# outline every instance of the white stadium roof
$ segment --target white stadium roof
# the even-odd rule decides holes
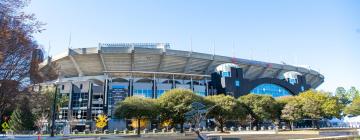
[[[202,79],[205,77],[210,77],[210,74],[215,71],[217,66],[226,63],[233,63],[244,69],[244,78],[253,79],[268,77],[277,78],[281,77],[283,73],[290,71],[295,71],[301,73],[306,79],[307,83],[311,85],[312,89],[318,87],[324,80],[324,76],[316,71],[306,68],[293,66],[285,64],[277,64],[223,56],[201,53],[196,52],[175,50],[169,49],[169,44],[165,43],[123,43],[119,44],[101,44],[97,47],[85,48],[69,49],[64,53],[48,59],[40,64],[40,69],[45,76],[49,68],[53,66],[57,66],[60,70],[60,75],[64,77],[93,76],[102,75],[106,74],[114,77],[119,76],[127,76],[131,74],[138,76],[149,77],[153,77],[154,73],[158,77],[163,77],[170,78],[174,76],[176,78],[185,78],[190,77],[194,79]],[[52,65],[54,63],[58,65]]]

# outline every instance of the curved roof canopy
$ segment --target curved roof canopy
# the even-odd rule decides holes
[[[135,45],[116,46],[116,44],[108,44],[106,45],[100,44],[99,47],[85,48],[69,49],[65,52],[45,61],[39,65],[43,75],[46,75],[49,68],[56,66],[60,69],[60,75],[64,77],[91,76],[102,75],[107,74],[114,77],[129,76],[129,74],[141,77],[153,77],[155,73],[157,77],[186,79],[190,77],[194,79],[202,79],[209,76],[219,65],[224,64],[231,63],[243,69],[245,78],[250,79],[255,79],[267,77],[272,78],[276,78],[281,77],[285,72],[294,71],[305,76],[307,82],[314,88],[318,87],[324,80],[324,76],[313,70],[295,66],[271,63],[223,56],[188,51],[174,50],[170,49],[167,47],[138,47]]]

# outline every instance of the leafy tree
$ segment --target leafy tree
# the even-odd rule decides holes
[[[337,97],[332,97],[325,93],[321,91],[311,90],[307,90],[309,91],[304,92],[299,95],[299,97],[302,103],[302,110],[305,116],[311,119],[312,119],[313,126],[314,128],[316,124],[317,129],[319,129],[319,127],[317,123],[319,119],[324,118],[339,117],[340,115],[341,106]]]
[[[295,100],[296,96],[281,96],[283,97],[279,97],[275,99],[278,104],[283,108],[285,105],[294,100]]]
[[[275,99],[276,102],[274,115],[275,115],[277,121],[274,122],[277,123],[279,123],[280,119],[282,119],[281,114],[282,116],[282,110],[284,109],[285,105],[294,100],[295,100],[296,96],[281,96],[283,97],[279,97]],[[277,125],[279,124],[275,124]]]
[[[25,131],[34,130],[35,126],[34,122],[35,120],[35,119],[28,104],[29,104],[29,100],[25,97],[24,97],[21,102],[21,104],[19,104],[12,114],[10,118],[9,125],[11,130],[12,130],[15,132],[20,132]]]
[[[294,98],[286,104],[283,108],[281,112],[282,112],[281,118],[285,120],[289,121],[291,128],[292,131],[294,128],[294,124],[293,126],[294,121],[296,121],[302,119],[303,116],[302,105],[298,98]]]
[[[344,87],[338,87],[335,92],[335,96],[339,98],[340,102],[341,103],[345,106],[350,103],[351,103],[352,98],[350,94],[347,93],[350,93],[346,91]]]
[[[229,120],[231,119],[244,118],[246,115],[246,108],[238,101],[232,96],[226,95],[220,94],[222,95],[218,95],[210,96],[205,97],[205,101],[210,110],[209,111],[209,117],[211,117],[215,119],[219,126],[221,130],[221,132],[225,132],[223,130],[224,123]]]
[[[33,51],[37,50],[38,46],[32,35],[41,31],[41,25],[43,24],[36,20],[34,14],[26,14],[22,9],[27,6],[28,2],[27,0],[0,0],[0,50],[1,54],[0,71],[0,83],[2,84],[0,94],[0,117],[9,110],[12,110],[14,99],[16,99],[20,92],[23,87],[27,86],[31,74],[37,74],[37,69],[31,67],[38,66],[31,62],[37,58],[33,57]],[[11,82],[11,86],[6,85]]]
[[[255,125],[259,125],[259,122],[266,120],[272,120],[274,121],[277,117],[278,114],[276,110],[277,110],[277,105],[275,99],[270,96],[265,95],[247,94],[249,95],[241,96],[239,99],[239,101],[245,105],[249,111],[249,113],[252,119],[254,119]]]
[[[347,114],[356,115],[360,115],[360,97],[356,97],[358,98],[355,98],[351,104],[349,106],[345,107],[344,113]]]
[[[55,91],[55,86],[46,86],[46,89],[45,86],[44,86],[41,91],[36,92],[32,92],[30,96],[31,96],[30,101],[30,105],[32,109],[33,114],[34,114],[37,121],[35,122],[40,122],[36,125],[40,128],[44,127],[42,121],[44,120],[50,121],[52,114],[52,108],[54,99]],[[69,101],[69,97],[64,94],[62,94],[58,92],[57,95],[56,110],[59,111],[61,107],[65,107],[68,105]]]
[[[322,108],[324,112],[324,118],[334,118],[332,117],[340,118],[341,116],[342,105],[337,97],[331,96],[326,96],[326,100],[325,101],[322,105]]]
[[[195,94],[190,90],[184,89],[174,89],[166,92],[159,98],[158,97],[159,104],[162,110],[162,112],[161,117],[165,120],[172,118],[171,119],[174,124],[179,124],[181,128],[181,133],[185,132],[183,126],[186,120],[185,115],[185,113],[191,110],[191,104],[194,102],[202,102],[202,97],[199,96]]]
[[[119,118],[130,119],[136,119],[138,123],[137,134],[140,135],[140,124],[141,120],[146,119],[153,118],[157,116],[158,114],[158,106],[155,101],[154,99],[148,99],[140,97],[132,96],[134,97],[129,97],[124,100],[125,101],[120,102],[116,105],[115,114],[115,116]]]
[[[0,85],[1,83],[0,90],[0,117],[2,118],[5,116],[9,116],[14,109],[15,111],[16,105],[17,101],[18,103],[20,92],[22,92],[18,90],[18,85],[19,83],[15,81],[5,80],[6,81],[0,80]]]
[[[360,97],[360,93],[359,90],[358,90],[353,86],[351,87],[350,88],[347,92],[347,95],[348,93],[351,97],[351,101],[355,99],[356,98]]]

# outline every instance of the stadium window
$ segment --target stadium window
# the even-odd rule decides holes
[[[252,90],[251,91],[250,93],[254,94],[267,95],[271,95],[273,97],[287,96],[291,95],[289,91],[285,89],[284,88],[274,84],[262,84],[260,85],[259,85]]]
[[[222,71],[222,76],[225,77],[230,77],[230,72],[228,72],[224,71],[223,73]]]
[[[235,81],[235,86],[240,87],[240,81],[238,80]]]

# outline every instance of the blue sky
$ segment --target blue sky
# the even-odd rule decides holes
[[[307,65],[325,75],[325,81],[318,89],[329,91],[334,91],[336,87],[341,86],[348,88],[353,85],[360,89],[360,78],[359,74],[360,66],[360,1],[354,0],[303,0],[299,1],[293,0],[250,0],[246,1],[238,0],[220,0],[216,1],[210,0],[198,0],[194,1],[178,0],[127,0],[123,1],[117,0],[100,1],[76,0],[32,0],[26,11],[34,13],[40,21],[47,23],[43,32],[35,35],[36,40],[47,50],[49,42],[51,43],[50,55],[54,55],[65,51],[69,43],[69,37],[71,32],[71,44],[72,48],[87,47],[95,47],[99,42],[106,43],[137,42],[170,42],[172,49],[185,50],[190,50],[191,39],[194,52],[211,53],[215,43],[216,54],[277,63],[284,62],[294,65]]]

